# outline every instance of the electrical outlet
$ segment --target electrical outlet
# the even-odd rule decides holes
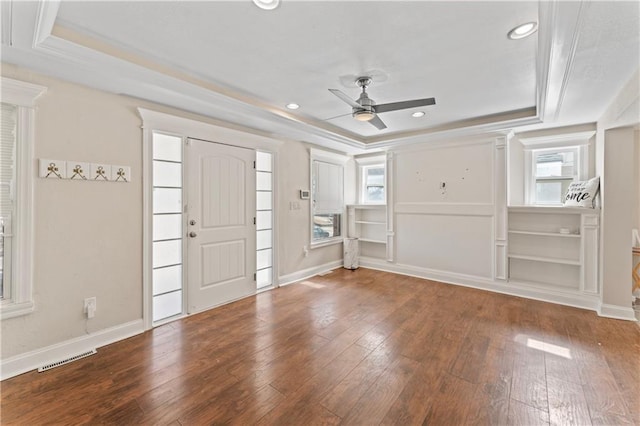
[[[95,312],[97,308],[97,302],[96,297],[92,297],[88,298],[84,298],[84,312],[87,316],[87,318],[92,318],[95,316]]]

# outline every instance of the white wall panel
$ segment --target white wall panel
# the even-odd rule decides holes
[[[426,149],[422,151],[400,152],[395,154],[396,164],[395,184],[396,192],[394,196],[396,203],[418,203],[423,202],[476,204],[493,203],[493,177],[492,166],[494,158],[494,145],[492,140],[491,142],[431,149]],[[444,192],[440,188],[440,182],[445,182],[446,186]]]
[[[400,214],[396,218],[397,263],[432,269],[482,277],[491,278],[494,246],[492,235],[493,218],[488,216],[461,216]]]
[[[395,261],[399,264],[441,271],[445,273],[462,274],[485,278],[493,278],[495,242],[494,229],[494,217],[496,210],[494,200],[496,147],[495,138],[473,143],[428,147],[422,150],[394,152],[393,186],[395,190],[393,204],[394,225]]]

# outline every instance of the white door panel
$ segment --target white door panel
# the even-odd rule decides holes
[[[189,313],[197,312],[255,293],[256,285],[254,278],[256,267],[255,252],[256,248],[255,213],[255,151],[231,146],[197,140],[189,140],[187,154],[188,224],[188,307]]]

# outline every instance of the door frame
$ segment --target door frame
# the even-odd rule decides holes
[[[156,132],[181,137],[183,142],[183,153],[187,138],[196,139],[259,151],[270,152],[273,156],[273,288],[279,287],[278,256],[278,233],[279,225],[278,216],[279,208],[278,203],[279,149],[285,142],[265,136],[255,134],[255,130],[246,128],[232,129],[208,123],[138,107],[138,112],[142,121],[142,153],[143,225],[143,251],[142,274],[143,281],[142,302],[142,316],[145,330],[187,316],[186,309],[187,292],[186,279],[186,268],[183,267],[183,314],[154,324],[152,318],[152,227],[153,223],[152,174],[153,167],[152,148],[152,133]],[[188,255],[186,249],[186,238],[183,237],[183,265]],[[183,206],[188,202],[188,193],[183,186]]]

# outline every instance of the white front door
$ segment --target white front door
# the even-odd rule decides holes
[[[201,311],[256,293],[254,275],[256,268],[256,232],[254,222],[256,208],[255,151],[248,149],[193,139],[189,139],[187,145],[187,190],[188,278],[188,313]]]

